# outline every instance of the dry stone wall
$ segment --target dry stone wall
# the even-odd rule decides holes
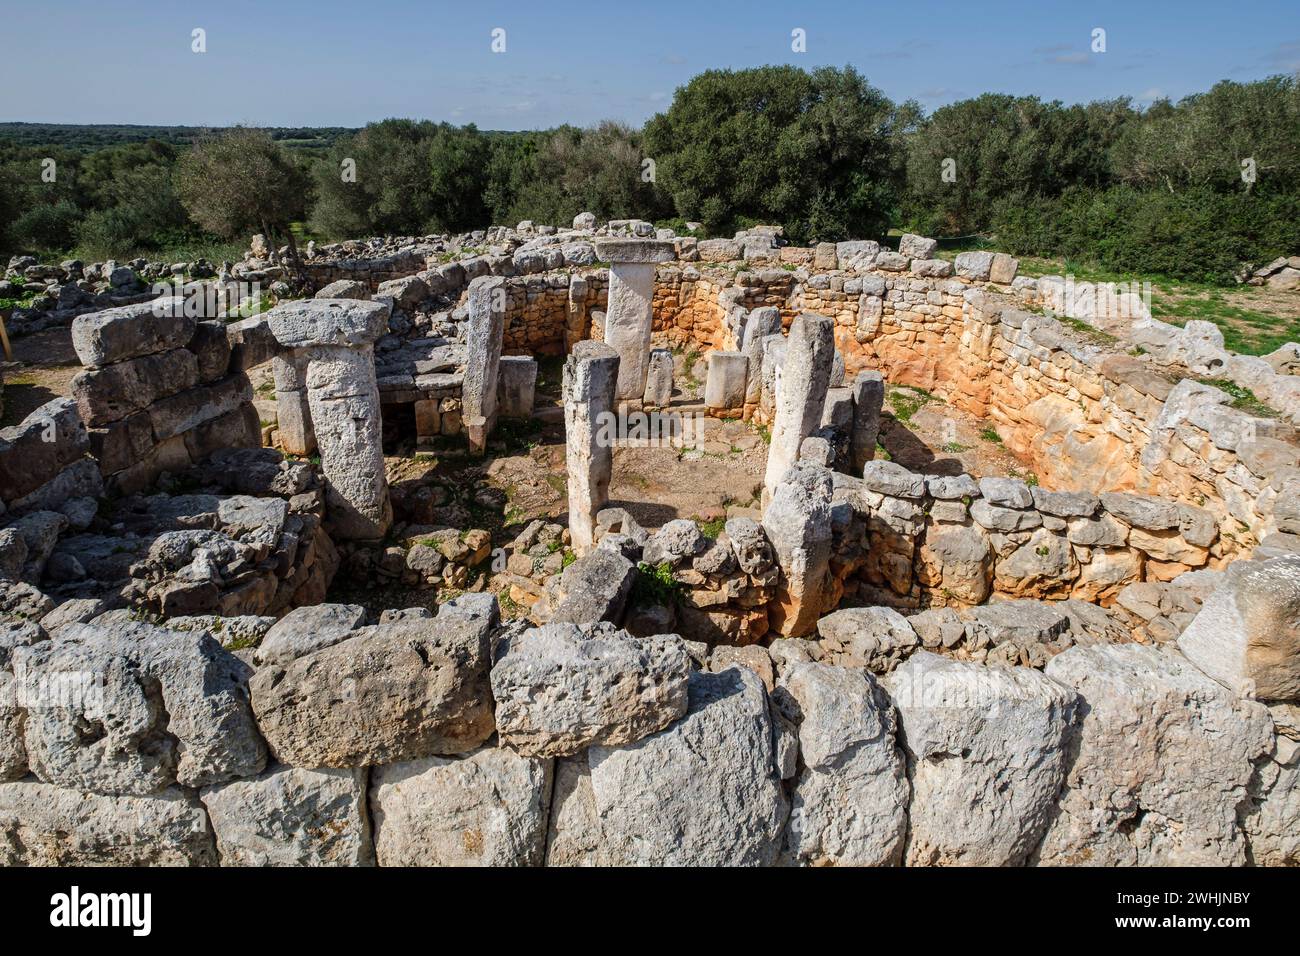
[[[707,649],[672,634],[642,637],[597,620],[501,626],[491,595],[466,595],[438,609],[394,613],[371,625],[346,605],[302,608],[261,634],[259,650],[228,650],[202,625],[188,631],[108,618],[47,628],[39,622],[8,622],[0,635],[0,862],[15,864],[346,865],[1191,865],[1295,864],[1298,816],[1296,700],[1253,701],[1213,679],[1176,648],[1074,641],[1039,670],[959,659],[933,627],[912,631],[910,654],[885,653],[908,642],[906,620],[880,607],[822,617],[817,639],[781,639],[769,647]],[[103,673],[100,697],[41,697],[51,673]],[[70,732],[104,706],[139,717],[98,737]],[[1295,558],[1269,564],[1278,574],[1296,575]]]
[[[199,321],[186,314],[183,298],[166,299],[79,316],[72,323],[73,344],[85,369],[72,380],[72,395],[89,433],[91,449],[109,489],[123,494],[148,489],[162,472],[181,472],[219,449],[261,446],[261,427],[252,402],[252,387],[239,361],[232,361],[232,345],[222,321]]]

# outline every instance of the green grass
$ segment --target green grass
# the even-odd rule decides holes
[[[995,444],[1001,445],[1003,443],[1001,437],[995,429],[991,426],[985,428],[980,431],[979,435],[982,440]]]
[[[1300,341],[1300,317],[1285,318],[1232,304],[1226,301],[1222,290],[1206,287],[1201,297],[1181,299],[1175,302],[1162,295],[1153,294],[1152,311],[1155,316],[1180,325],[1190,320],[1201,320],[1213,322],[1223,331],[1225,348],[1237,353],[1257,355],[1267,354],[1289,341]]]
[[[726,520],[725,516],[706,521],[697,517],[693,519],[701,532],[705,537],[715,541],[723,531],[725,526]]]
[[[939,401],[936,396],[924,389],[908,386],[891,386],[888,390],[888,399],[896,420],[905,423],[910,422],[913,416],[919,409],[927,404]]]
[[[631,601],[634,606],[673,605],[679,601],[681,586],[674,578],[671,566],[666,561],[654,567],[644,562],[639,562],[631,593]]]
[[[1266,418],[1279,418],[1280,412],[1258,399],[1251,389],[1241,386],[1230,380],[1224,379],[1198,378],[1197,381],[1218,389],[1230,396],[1233,400],[1228,404],[1232,408],[1243,411],[1252,416]]]
[[[970,446],[967,446],[955,441],[951,441],[941,446],[941,451],[947,454],[959,454],[969,450]]]
[[[1118,341],[1117,337],[1109,333],[1094,327],[1088,323],[1079,319],[1058,315],[1057,319],[1071,328],[1085,339],[1093,344],[1102,345],[1112,345]]]

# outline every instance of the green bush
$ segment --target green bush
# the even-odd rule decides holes
[[[65,199],[55,203],[36,205],[21,213],[12,224],[9,231],[16,246],[36,251],[53,251],[67,249],[72,243],[76,227],[82,214],[75,204]]]

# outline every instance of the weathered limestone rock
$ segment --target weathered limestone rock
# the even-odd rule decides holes
[[[782,683],[788,698],[782,708],[792,720],[797,718],[800,754],[805,768],[795,784],[790,818],[785,835],[785,852],[792,861],[805,864],[879,866],[897,864],[901,859],[907,824],[908,786],[903,758],[895,743],[896,714],[884,691],[866,671],[816,663],[796,664]]]
[[[774,763],[773,723],[762,681],[747,668],[733,667],[719,673],[696,672],[689,677],[689,709],[686,715],[663,731],[622,748],[593,747],[588,751],[592,797],[600,826],[602,860],[610,865],[642,865],[741,866],[768,865],[775,861],[788,808]]]
[[[603,435],[600,419],[613,415],[620,360],[619,353],[609,346],[589,340],[575,345],[564,365],[563,385],[566,440],[566,462],[571,546],[580,557],[594,546],[594,524],[596,515],[608,501],[608,490],[612,472],[613,448]]]
[[[180,788],[170,788],[149,796],[104,796],[31,781],[0,784],[0,866],[209,866],[217,863],[212,831],[200,802]]]
[[[549,618],[552,623],[591,624],[602,621],[617,623],[621,621],[635,579],[636,569],[632,562],[622,554],[606,548],[596,548],[575,561],[561,573],[556,591],[557,603]]]
[[[899,250],[900,254],[913,259],[930,260],[938,244],[938,240],[905,233],[900,239]]]
[[[373,342],[386,330],[390,304],[352,300],[311,299],[284,303],[266,315],[276,340],[287,349],[305,349],[308,402],[325,479],[329,521],[334,537],[367,540],[382,538],[393,520],[382,454],[380,400],[373,359]]]
[[[1268,757],[1258,762],[1256,774],[1250,785],[1251,801],[1242,814],[1242,822],[1250,844],[1250,859],[1257,866],[1300,866],[1300,708],[1295,705],[1275,704],[1269,708],[1275,725],[1274,747]]]
[[[1300,555],[1261,562],[1240,562],[1229,567],[1226,580],[1209,598],[1178,639],[1178,646],[1188,658],[1209,676],[1241,696],[1280,701],[1300,701]]]
[[[545,866],[591,866],[606,865],[601,850],[602,840],[599,817],[591,784],[591,777],[587,753],[555,760],[554,778],[546,844]]]
[[[706,407],[712,412],[740,411],[745,403],[749,360],[742,352],[714,352],[708,355],[708,369],[704,397]]]
[[[776,393],[776,412],[772,427],[764,480],[764,506],[771,499],[790,466],[796,462],[803,440],[820,425],[834,355],[833,324],[831,319],[811,313],[800,313],[792,324],[778,378]]]
[[[17,425],[0,430],[0,500],[13,503],[37,491],[44,482],[85,455],[89,442],[88,435],[75,402],[68,398],[56,398],[32,411]]]
[[[494,730],[488,676],[490,661],[489,635],[498,620],[495,598],[476,595],[473,603],[446,603],[432,620],[411,619],[361,630],[355,637],[283,664],[267,664],[259,669],[250,684],[254,712],[273,754],[283,764],[301,767],[344,767],[466,752],[480,745]]]
[[[763,381],[762,371],[764,356],[767,340],[772,336],[782,336],[782,322],[780,311],[774,307],[764,307],[750,311],[745,327],[740,347],[748,362],[745,401],[746,405],[756,405],[761,401]]]
[[[248,668],[205,632],[179,632],[140,623],[107,625],[71,624],[61,628],[53,639],[13,650],[14,671],[26,685],[29,700],[24,735],[30,768],[44,783],[101,793],[142,795],[159,791],[177,782],[187,786],[203,786],[262,771],[267,751],[254,723],[247,692]]]
[[[275,357],[271,360],[275,387],[278,443],[286,454],[305,457],[314,453],[316,449],[316,440],[312,421],[306,381],[307,358],[305,353],[297,352]]]
[[[520,756],[508,750],[486,747],[462,758],[429,757],[374,768],[370,796],[376,854],[380,866],[540,866],[544,858],[553,761]]]
[[[255,658],[259,664],[286,664],[296,658],[343,641],[363,625],[367,610],[361,605],[321,604],[295,608],[273,625],[268,631],[255,652]]]
[[[499,369],[504,333],[504,316],[506,300],[505,279],[499,276],[480,276],[470,282],[468,296],[469,318],[466,329],[466,360],[462,393],[462,419],[472,453],[481,454],[486,450],[486,439],[496,421]]]
[[[640,639],[611,626],[582,628],[571,624],[551,624],[524,632],[512,638],[490,673],[496,706],[496,722],[501,745],[527,756],[549,757],[575,754],[592,744],[612,746],[626,745],[664,728],[686,712],[689,657],[681,639],[670,634]]]
[[[258,776],[204,789],[200,794],[216,837],[217,848],[222,866],[366,866],[375,863],[366,804],[368,774],[365,768],[312,770],[274,765]]]
[[[71,326],[72,344],[82,365],[92,368],[102,367],[116,362],[185,347],[195,332],[196,318],[184,314],[183,299],[165,298],[77,316]]]
[[[941,525],[930,528],[919,552],[917,566],[920,583],[947,596],[955,601],[968,604],[979,604],[986,600],[991,592],[993,565],[993,555],[987,538],[977,526],[947,526]]]
[[[323,299],[347,299],[370,300],[371,296],[368,286],[361,282],[349,279],[339,279],[324,286],[315,293],[314,298]]]
[[[891,670],[922,642],[907,619],[892,608],[884,607],[841,608],[817,621],[817,631],[828,661],[841,666],[867,668],[880,674]]]
[[[597,257],[610,263],[608,297],[605,326],[605,342],[615,350],[619,358],[617,383],[615,397],[620,400],[639,400],[644,395],[652,324],[652,305],[656,264],[674,260],[675,251],[672,243],[658,240],[597,239],[595,243]]]
[[[776,598],[769,608],[772,628],[785,636],[801,636],[812,631],[829,598],[831,541],[831,500],[833,489],[830,472],[818,466],[800,463],[788,469],[782,481],[775,487],[773,496],[763,515],[762,527],[774,551],[783,575]]]
[[[1051,659],[1045,673],[1079,691],[1085,705],[1066,786],[1055,817],[1036,856],[1039,863],[1057,865],[1241,865],[1246,860],[1246,843],[1237,817],[1258,759],[1272,748],[1272,721],[1262,704],[1238,699],[1199,671],[1180,654],[1146,645],[1075,647]]]
[[[902,740],[908,754],[912,793],[907,863],[911,865],[1021,866],[1046,833],[1067,768],[1067,746],[1079,697],[1072,690],[1032,669],[989,667],[918,652],[894,672],[887,683],[902,724]]]
[[[499,363],[498,396],[498,412],[501,417],[510,418],[531,418],[533,410],[538,367],[536,360],[530,356],[501,356]]]
[[[668,349],[652,349],[649,356],[646,387],[643,397],[643,405],[650,408],[664,408],[670,404],[674,385],[674,365],[672,352]]]
[[[865,370],[858,373],[853,382],[853,417],[851,438],[852,474],[859,475],[867,462],[873,460],[875,455],[884,396],[884,381],[879,371]]]

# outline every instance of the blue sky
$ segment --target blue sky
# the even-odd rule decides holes
[[[217,3],[81,0],[0,0],[4,42],[0,58],[0,121],[206,125],[356,126],[389,116],[427,118],[496,129],[546,128],[565,121],[583,126],[607,117],[638,124],[668,105],[676,88],[705,68],[787,63],[808,67],[851,63],[896,101],[914,96],[928,109],[989,90],[1076,102],[1127,94],[1140,102],[1203,90],[1222,78],[1244,80],[1300,69],[1300,7],[1295,0],[1129,0],[1125,2],[855,1],[805,3],[729,0],[636,2],[416,0],[223,0]],[[1090,53],[1091,33],[1098,26],[1106,31],[1106,53]],[[191,52],[191,30],[206,30],[207,53]],[[791,30],[806,30],[807,53],[791,52]],[[506,52],[491,52],[491,30],[505,29]]]

